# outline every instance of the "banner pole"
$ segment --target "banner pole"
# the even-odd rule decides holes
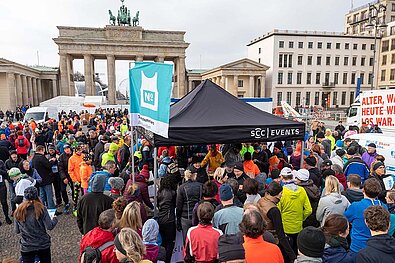
[[[157,215],[157,178],[158,174],[157,163],[157,152],[158,150],[156,146],[154,149],[154,205],[154,219]]]
[[[300,169],[302,169],[304,164],[304,155],[305,143],[304,138],[301,142],[301,156],[300,165]]]
[[[135,181],[135,169],[134,152],[135,154],[134,147],[134,138],[132,122],[132,115],[131,113],[129,114],[130,118],[131,134],[131,148],[132,164],[132,182],[134,185]],[[137,146],[137,141],[136,144]]]

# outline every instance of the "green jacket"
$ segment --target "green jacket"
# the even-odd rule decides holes
[[[281,212],[284,231],[287,234],[295,234],[300,232],[303,228],[303,222],[312,212],[312,208],[309,200],[304,188],[296,185],[292,183],[284,185],[281,199],[277,206]]]
[[[243,158],[244,160],[244,155],[246,152],[250,152],[251,153],[251,157],[252,156],[254,152],[254,148],[253,146],[249,146],[248,148],[244,146],[243,146],[240,152],[240,154]]]

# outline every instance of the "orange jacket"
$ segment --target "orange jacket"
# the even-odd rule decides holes
[[[68,162],[68,172],[73,182],[80,182],[81,184],[80,167],[80,166],[83,161],[83,155],[77,155],[75,152],[70,158]]]
[[[244,171],[247,175],[251,176],[253,175],[254,177],[261,173],[257,165],[251,160],[247,161],[244,161],[243,164]]]
[[[92,166],[86,163],[87,162],[82,162],[80,165],[80,173],[81,183],[81,187],[87,189],[88,187],[88,185],[89,179],[92,173],[93,173]]]
[[[279,248],[279,247],[274,244],[264,241],[262,235],[255,239],[244,236],[244,242],[243,246],[245,250],[245,262],[252,263],[259,263],[263,262],[268,263],[283,263],[284,261],[283,257]]]

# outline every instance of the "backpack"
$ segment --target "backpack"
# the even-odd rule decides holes
[[[102,257],[101,252],[105,250],[107,248],[114,244],[114,241],[109,241],[100,246],[101,247],[96,248],[89,246],[86,247],[83,251],[81,255],[81,258],[83,258],[83,263],[100,263],[102,262],[101,257]]]
[[[20,147],[24,147],[25,146],[25,142],[24,139],[18,139],[18,146]]]

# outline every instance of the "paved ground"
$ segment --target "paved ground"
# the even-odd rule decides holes
[[[79,245],[81,238],[77,225],[75,216],[71,215],[59,215],[58,218],[59,222],[53,231],[48,231],[52,239],[51,254],[52,252],[52,262],[57,263],[62,263],[77,262],[77,258],[79,253]],[[0,227],[0,262],[6,258],[12,258],[17,259],[19,256],[19,244],[20,236],[15,234],[14,233],[13,225],[6,225],[2,211],[0,213],[0,221],[3,223]]]

